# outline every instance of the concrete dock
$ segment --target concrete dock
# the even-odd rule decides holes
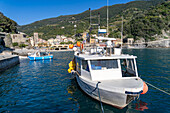
[[[5,71],[5,70],[10,68],[18,64],[19,64],[19,56],[15,55],[0,55],[0,72]]]

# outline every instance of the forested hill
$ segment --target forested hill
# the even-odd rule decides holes
[[[16,22],[3,15],[4,14],[0,12],[0,32],[14,33],[18,32],[17,31],[17,27],[16,29],[17,23]]]
[[[88,10],[84,12],[76,15],[71,15],[61,16],[54,18],[47,19],[35,22],[31,24],[18,27],[20,31],[27,33],[29,35],[33,35],[33,32],[38,32],[42,34],[42,38],[47,39],[54,37],[53,38],[57,35],[61,35],[72,36],[74,33],[74,26],[76,23],[77,27],[77,33],[81,33],[85,31],[89,28],[89,12]],[[124,19],[125,25],[129,26],[128,25],[130,24],[125,24],[131,22],[133,25],[132,20],[136,18],[136,15],[142,14],[145,15],[148,11],[153,9],[157,7],[164,2],[166,1],[164,0],[137,0],[139,1],[134,1],[124,4],[118,4],[110,6],[109,7],[109,28],[110,35],[112,35],[115,37],[119,37],[118,35],[120,26],[121,16],[122,15],[124,16],[125,20]],[[106,7],[102,7],[102,8],[95,10],[92,11],[92,23],[97,23],[98,18],[97,17],[98,13],[100,13],[101,20],[101,24],[102,28],[105,28],[106,26]],[[127,34],[129,37],[129,35],[133,35],[132,31],[128,31],[124,33]],[[127,30],[129,28],[125,26]]]
[[[140,39],[141,37],[145,39],[145,41],[156,40],[158,35],[161,35],[161,38],[166,38],[170,37],[170,1],[166,1],[168,2],[163,3],[160,5],[154,6],[156,7],[151,7],[150,9],[143,12],[137,14],[130,20],[126,22],[125,21],[124,34],[128,37],[132,37],[136,40]],[[166,35],[163,34],[163,30],[166,34]]]

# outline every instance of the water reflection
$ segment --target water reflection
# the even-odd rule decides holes
[[[147,107],[148,104],[147,103],[140,100],[138,100],[138,101],[135,105],[135,109],[139,111],[143,111],[150,108]]]
[[[149,105],[147,103],[142,101],[142,100],[139,99],[139,100],[134,101],[127,106],[128,108],[126,112],[127,113],[141,113],[139,112],[144,111],[150,109],[146,106]]]

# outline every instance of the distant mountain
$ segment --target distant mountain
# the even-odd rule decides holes
[[[16,28],[17,24],[15,21],[14,21],[3,15],[4,14],[0,12],[0,32],[12,33],[16,33],[17,31],[17,26]]]
[[[76,31],[77,33],[81,33],[85,31],[88,31],[89,27],[89,12],[88,10],[84,12],[76,15],[72,15],[60,16],[55,18],[51,18],[43,20],[37,21],[33,23],[27,25],[21,26],[18,27],[19,30],[28,34],[29,35],[33,35],[33,32],[38,32],[41,34],[41,38],[46,39],[53,38],[57,35],[61,35],[72,36],[75,32],[74,27],[75,23],[77,26]],[[110,35],[115,37],[119,37],[120,28],[121,22],[121,16],[123,15],[125,19],[124,21],[126,30],[127,29],[131,29],[132,24],[130,27],[127,27],[129,22],[134,25],[136,24],[134,23],[133,23],[138,16],[139,18],[139,15],[145,15],[149,14],[149,10],[151,10],[157,7],[160,4],[166,1],[164,0],[136,0],[138,1],[134,1],[124,4],[118,4],[110,6],[109,7],[109,29]],[[98,21],[98,13],[100,13],[101,26],[102,28],[106,28],[106,6],[99,9],[95,10],[92,11],[92,23],[97,23]],[[128,35],[126,36],[134,35],[133,31],[131,31],[127,30],[124,34]],[[95,33],[98,30],[94,30]]]

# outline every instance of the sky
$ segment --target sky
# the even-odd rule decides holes
[[[68,15],[81,13],[91,8],[92,10],[100,8],[107,5],[107,0],[0,0],[0,12],[1,12],[6,16],[11,19],[15,21],[20,25],[24,25],[32,23],[39,20],[55,17],[57,17],[61,15]],[[111,5],[125,3],[132,1],[134,0],[109,0],[109,5]]]

